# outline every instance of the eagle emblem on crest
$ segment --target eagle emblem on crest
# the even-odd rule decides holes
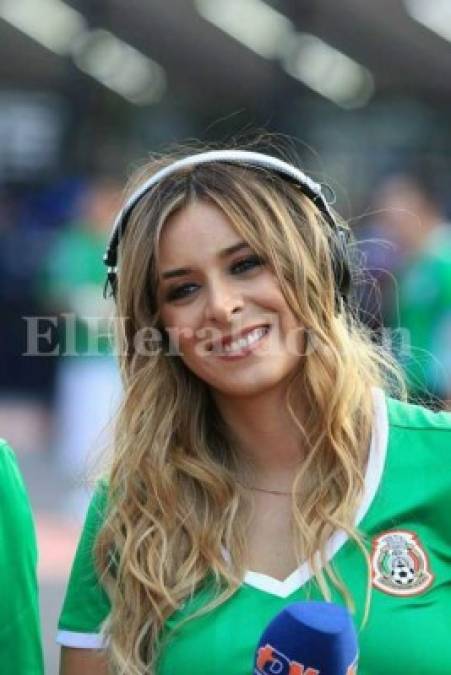
[[[386,593],[401,596],[410,596],[422,593],[430,586],[434,578],[430,568],[427,555],[420,543],[417,535],[413,532],[405,530],[394,530],[385,532],[374,538],[371,556],[372,580],[372,585]]]

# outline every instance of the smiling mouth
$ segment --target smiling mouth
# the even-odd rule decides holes
[[[245,335],[237,338],[225,344],[220,343],[213,346],[212,353],[224,356],[230,356],[244,354],[249,352],[255,344],[259,342],[270,332],[270,325],[264,325],[254,328]]]

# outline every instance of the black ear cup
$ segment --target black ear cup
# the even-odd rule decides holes
[[[103,295],[104,299],[111,297],[113,297],[115,301],[117,297],[117,273],[114,271],[110,271],[110,267],[105,281],[103,291]]]
[[[338,225],[336,231],[332,233],[331,242],[330,241],[332,260],[332,264],[334,275],[336,290],[336,304],[340,304],[340,297],[346,305],[347,304],[351,289],[352,283],[351,262],[349,253],[350,243],[350,232]]]

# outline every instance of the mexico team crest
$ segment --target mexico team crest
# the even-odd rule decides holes
[[[416,534],[406,530],[395,530],[384,532],[373,540],[373,547],[371,555],[372,582],[375,587],[389,594],[401,596],[410,596],[422,593],[431,585],[434,576],[429,568],[429,562],[426,554],[420,543]]]

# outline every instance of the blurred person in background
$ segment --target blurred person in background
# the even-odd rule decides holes
[[[388,177],[376,191],[374,197],[375,212],[378,219],[378,234],[381,238],[393,242],[396,254],[396,263],[391,267],[396,283],[387,285],[385,291],[390,293],[384,298],[385,316],[385,325],[394,330],[393,343],[399,359],[406,372],[411,399],[433,407],[451,409],[451,225],[447,222],[437,197],[421,178],[408,174],[401,174]]]
[[[48,206],[53,200],[47,198],[45,187],[3,186],[0,190],[0,314],[1,318],[0,383],[0,427],[18,452],[47,450],[51,405],[55,373],[55,359],[43,357],[23,357],[27,350],[27,318],[42,315],[42,304],[36,294],[36,277],[44,256],[47,243],[52,233],[52,213]]]
[[[42,654],[36,569],[37,561],[37,552],[34,525],[27,494],[13,451],[5,441],[0,438],[0,671],[2,675],[43,675],[44,671]]]
[[[103,300],[104,270],[101,262],[107,236],[119,199],[119,187],[113,179],[97,179],[88,184],[80,198],[78,218],[64,225],[57,234],[47,253],[40,288],[41,294],[47,305],[47,310],[58,317],[58,346],[60,357],[56,376],[53,445],[65,473],[73,488],[66,502],[69,514],[82,518],[89,499],[89,492],[82,482],[90,459],[95,457],[108,438],[108,426],[113,410],[119,399],[120,385],[116,363],[111,354],[110,327],[111,304]]]

